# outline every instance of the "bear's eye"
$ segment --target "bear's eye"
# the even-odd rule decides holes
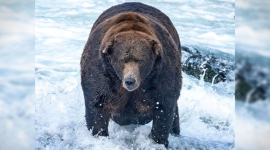
[[[138,61],[134,61],[137,62],[142,63],[144,61],[140,60],[136,60]]]
[[[136,59],[135,58],[134,62],[138,62],[139,63],[144,62],[142,60]]]
[[[120,60],[120,62],[124,63],[128,63],[127,62],[126,60]]]

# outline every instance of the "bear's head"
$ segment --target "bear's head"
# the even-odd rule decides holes
[[[122,86],[129,91],[136,90],[140,85],[143,80],[147,78],[156,63],[160,63],[163,52],[162,47],[159,41],[151,36],[142,32],[123,32],[111,37],[110,40],[103,41],[101,45],[100,50],[102,57],[107,59],[116,74],[122,82]]]

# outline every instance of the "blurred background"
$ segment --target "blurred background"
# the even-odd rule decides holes
[[[35,149],[35,69],[35,1],[31,0],[20,1],[16,0],[5,1],[1,0],[0,5],[0,149]],[[270,60],[270,41],[270,20],[269,0],[235,0],[235,84],[235,149],[269,149],[270,129]],[[206,36],[214,37],[215,35],[211,34]],[[211,20],[211,15],[206,17]],[[188,47],[190,43],[186,42]],[[227,46],[220,44],[225,48]],[[234,45],[228,45],[229,48]],[[195,1],[198,2],[206,2],[204,1]],[[229,52],[234,54],[234,51]],[[226,37],[220,40],[226,39]]]
[[[270,142],[269,144],[270,137],[270,67],[270,21],[269,23],[270,15],[270,0],[236,0],[236,24],[235,33],[236,69],[235,73],[236,85],[236,91],[235,96],[236,100],[235,113],[236,111],[235,137],[236,149],[270,149]]]
[[[34,41],[35,34],[34,25],[34,17],[35,13],[34,6],[34,0],[27,0],[23,1],[17,0],[10,0],[6,1],[2,0],[0,2],[0,150],[9,150],[20,149],[25,150],[34,148],[35,127],[34,123],[35,109],[35,90],[34,71],[35,61],[34,54],[35,56]]]

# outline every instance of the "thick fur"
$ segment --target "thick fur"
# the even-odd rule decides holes
[[[164,144],[167,148],[168,144],[168,137],[170,132],[175,135],[179,135],[180,133],[177,100],[179,97],[182,84],[181,65],[181,49],[179,37],[176,30],[168,17],[163,13],[157,9],[141,3],[125,3],[110,8],[101,14],[93,26],[81,58],[81,83],[85,100],[86,116],[87,128],[92,130],[92,135],[108,136],[108,124],[110,118],[120,125],[137,124],[146,124],[153,120],[153,124],[150,136],[155,142]],[[130,62],[139,64],[140,84],[136,90],[132,91],[127,91],[123,86],[121,71],[124,63]],[[130,53],[134,57],[129,57],[124,62],[112,63],[115,58],[123,53]],[[133,49],[120,51],[119,49],[128,47],[133,45]],[[144,60],[140,64],[137,58]],[[118,41],[118,47],[114,46]],[[137,49],[141,49],[138,53]]]

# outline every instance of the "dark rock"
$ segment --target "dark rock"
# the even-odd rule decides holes
[[[216,84],[216,83],[228,81],[234,81],[234,76],[232,77],[227,74],[231,73],[229,74],[234,74],[232,71],[234,70],[234,66],[233,62],[228,63],[230,64],[226,64],[223,62],[227,60],[225,60],[219,59],[212,55],[202,54],[198,49],[194,48],[190,48],[186,46],[181,47],[183,55],[182,66],[182,71],[189,75],[193,76],[198,79],[200,79],[204,72],[205,71],[204,81]]]
[[[182,45],[181,50],[186,52],[190,54],[194,54],[193,53],[188,47],[184,46],[183,47]]]
[[[246,100],[246,98],[249,92],[252,88],[248,82],[246,81],[244,77],[240,76],[238,77],[237,77],[236,81],[236,85],[235,98],[238,100]]]
[[[236,100],[245,101],[243,102],[251,103],[255,102],[259,100],[265,100],[269,94],[269,91],[266,90],[270,87],[268,80],[269,81],[268,77],[266,74],[267,68],[266,70],[261,68],[261,66],[255,66],[257,65],[251,63],[247,60],[243,59],[239,59],[237,60],[236,73],[236,79],[235,77],[236,83],[235,96]]]

